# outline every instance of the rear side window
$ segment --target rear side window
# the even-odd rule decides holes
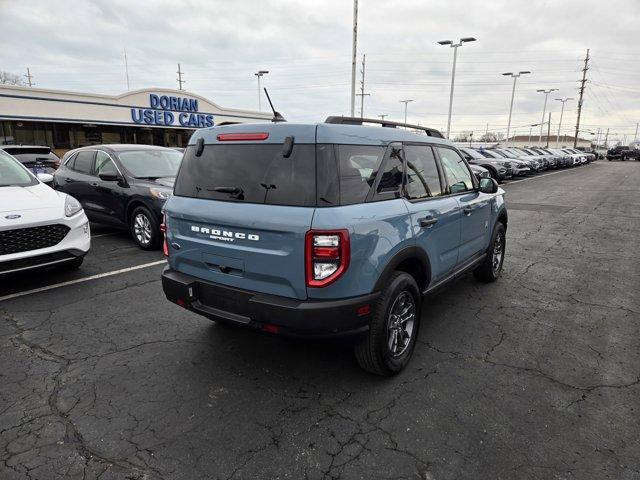
[[[76,157],[72,168],[76,171],[86,174],[90,174],[92,170],[92,165],[95,152],[93,151],[79,151]]]
[[[365,202],[368,193],[375,180],[378,171],[385,153],[386,147],[354,145],[337,145],[339,164],[340,201],[341,205],[345,205]],[[379,183],[383,185],[384,179]]]
[[[406,171],[406,194],[409,199],[419,199],[429,197],[433,197],[441,195],[441,188],[439,175],[434,155],[432,149],[428,146],[406,145],[404,148],[407,166]]]
[[[196,147],[191,146],[186,150],[175,185],[175,195],[187,197],[262,204],[300,206],[314,206],[316,201],[315,145],[295,144],[290,156],[286,158],[282,156],[283,144],[216,144],[206,146],[200,158],[195,156]]]

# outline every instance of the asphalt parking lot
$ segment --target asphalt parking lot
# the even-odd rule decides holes
[[[504,275],[498,282],[486,286],[467,276],[426,302],[418,347],[407,370],[393,379],[378,378],[360,371],[349,349],[341,345],[293,341],[215,324],[165,301],[159,278],[163,261],[161,252],[142,252],[125,234],[94,227],[92,249],[81,270],[73,273],[43,272],[0,279],[0,476],[3,480],[71,478],[129,479],[385,478],[424,479],[640,479],[640,257],[640,162],[601,162],[506,184],[509,224]]]

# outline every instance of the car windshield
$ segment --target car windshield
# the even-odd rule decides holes
[[[476,151],[472,149],[468,148],[461,148],[462,151],[470,156],[474,159],[481,159],[485,158],[485,157]]]
[[[501,149],[495,149],[495,151],[507,158],[508,158],[514,159],[518,157],[512,152],[507,150]]]
[[[499,159],[503,158],[503,157],[494,152],[493,152],[486,150],[479,150],[479,153],[485,157],[488,158]]]
[[[141,149],[137,150],[123,151],[118,153],[118,158],[125,169],[129,172],[136,178],[151,178],[172,177],[176,177],[182,158],[182,153],[169,149]]]
[[[36,185],[38,182],[28,171],[9,155],[0,150],[0,187],[20,186],[20,187]]]

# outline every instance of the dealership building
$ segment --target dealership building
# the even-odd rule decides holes
[[[47,145],[59,155],[70,149],[93,144],[125,143],[146,144],[173,147],[185,147],[194,129],[217,125],[270,121],[271,114],[245,110],[224,108],[201,96],[181,90],[161,89],[156,88],[133,91],[115,96],[0,85],[0,144]]]

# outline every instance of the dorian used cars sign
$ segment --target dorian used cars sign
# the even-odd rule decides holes
[[[198,100],[191,98],[152,94],[149,95],[149,108],[131,108],[131,117],[134,123],[140,124],[170,126],[179,125],[183,127],[198,128],[210,127],[214,125],[213,115],[198,112]]]

